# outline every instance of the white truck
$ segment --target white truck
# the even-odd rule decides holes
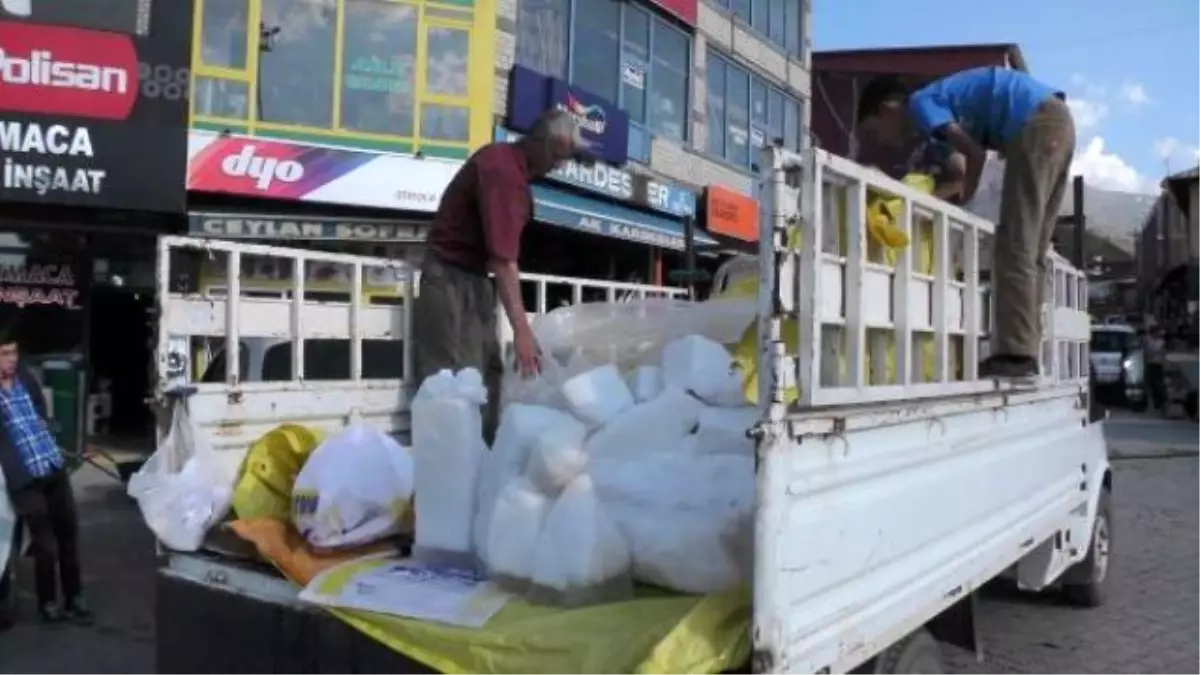
[[[1066,599],[1089,606],[1103,601],[1111,541],[1111,474],[1101,429],[1089,419],[1086,292],[1084,276],[1053,253],[1047,260],[1042,376],[1036,386],[1015,388],[975,377],[990,323],[985,257],[994,225],[846,160],[813,149],[800,155],[770,148],[763,157],[772,216],[762,224],[759,258],[759,423],[750,431],[757,440],[757,495],[753,576],[752,667],[755,672],[940,672],[939,641],[975,650],[975,592],[995,577],[1007,576],[1031,591],[1060,588]],[[408,309],[416,276],[413,263],[214,241],[164,237],[160,243],[158,369],[162,407],[187,404],[192,421],[236,464],[251,441],[285,420],[336,430],[355,417],[404,437],[413,383]],[[296,587],[219,538],[196,554],[164,552],[157,603],[158,671],[163,672],[428,672],[430,668],[386,649],[330,616],[298,602]],[[903,200],[898,225],[913,241],[890,260],[873,250],[864,220],[870,192]],[[275,258],[294,272],[290,297],[253,298],[238,292],[239,269],[251,255]],[[347,266],[352,292],[348,303],[305,301],[303,268],[315,258]],[[238,346],[250,338],[289,342],[286,372],[267,381],[247,381]],[[230,283],[223,297],[204,297],[187,291],[186,251],[223,257]],[[402,303],[377,305],[363,302],[361,278],[370,266],[401,267],[411,281]],[[312,381],[306,341],[347,341],[347,379]],[[221,381],[188,382],[189,341],[221,339],[226,347]],[[382,341],[402,363],[401,378],[374,379],[361,345]],[[533,277],[543,299],[550,284],[564,282],[576,302],[584,296],[581,281]],[[605,293],[663,294],[663,289],[618,285]]]

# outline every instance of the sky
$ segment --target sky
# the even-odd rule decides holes
[[[999,3],[976,0],[813,0],[813,49],[819,50],[976,43],[1017,43],[1033,77],[1066,91],[1077,126],[1077,153],[1071,170],[1098,188],[1153,194],[1164,175],[1196,166],[1200,159],[1200,5],[1196,0],[1008,0]]]

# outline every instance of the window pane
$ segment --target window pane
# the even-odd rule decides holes
[[[249,89],[247,83],[207,77],[197,76],[194,81],[193,106],[193,114],[244,120],[249,118]]]
[[[789,149],[798,150],[800,137],[800,123],[799,104],[794,100],[789,100],[785,102],[785,113],[783,135],[785,147]]]
[[[784,28],[786,39],[786,48],[789,54],[795,57],[799,57],[801,53],[800,0],[784,0]]]
[[[619,65],[620,53],[618,41],[620,21],[620,0],[588,0],[584,2],[577,2],[574,23],[575,35],[572,47],[572,83],[590,92],[613,102],[618,100]]]
[[[345,28],[341,125],[348,130],[408,136],[413,135],[415,63],[418,13],[415,7],[377,0],[347,0],[345,12]]]
[[[770,40],[781,46],[786,46],[785,15],[784,5],[790,0],[769,0],[769,24],[767,34]]]
[[[752,27],[763,35],[768,35],[768,4],[767,0],[752,0],[751,14],[752,18]]]
[[[422,109],[420,136],[424,139],[429,139],[467,142],[469,134],[469,116],[467,107],[457,106],[448,106],[433,104],[423,104]]]
[[[201,32],[201,59],[204,64],[213,66],[244,69],[247,62],[246,44],[247,40],[248,0],[208,0],[204,3]]]
[[[622,103],[631,120],[642,123],[646,122],[646,93],[649,65],[650,19],[648,13],[627,6],[624,17],[624,38],[623,59],[621,64],[622,92],[624,97]]]
[[[778,140],[783,139],[785,97],[782,93],[772,88],[768,93],[768,115],[767,128],[768,132],[766,140],[767,144],[773,144]]]
[[[726,127],[726,158],[735,163],[749,164],[749,112],[748,108],[749,92],[749,77],[747,72],[730,66],[727,70],[727,89],[728,97],[726,103],[727,114]]]
[[[762,147],[766,143],[767,127],[767,88],[764,82],[752,76],[750,93],[751,121],[751,144],[756,148]]]
[[[468,96],[467,71],[470,36],[467,30],[443,27],[432,26],[427,29],[427,59],[426,92],[431,94],[464,97]]]
[[[570,0],[522,0],[518,3],[516,63],[534,70],[563,80],[567,79],[567,62],[568,23]]]
[[[654,53],[651,83],[651,127],[655,132],[672,139],[683,140],[686,134],[688,98],[688,69],[690,45],[687,35],[657,20],[654,24]]]
[[[706,76],[706,106],[708,139],[707,144],[708,151],[719,157],[725,157],[725,79],[726,67],[724,61],[716,57],[710,52],[707,57]]]
[[[750,23],[751,19],[751,8],[750,4],[751,0],[730,0],[730,8],[733,13],[747,23]]]
[[[259,104],[258,119],[267,122],[326,128],[332,127],[333,74],[336,0],[262,0],[262,42],[260,50]]]

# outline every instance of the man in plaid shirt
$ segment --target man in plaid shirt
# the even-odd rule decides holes
[[[6,486],[16,515],[28,527],[35,564],[35,581],[39,610],[43,619],[49,622],[68,620],[84,623],[91,622],[92,615],[83,602],[78,547],[78,518],[69,475],[65,469],[65,460],[49,429],[43,390],[31,373],[20,367],[18,345],[13,333],[0,329],[0,470],[4,472]],[[0,579],[0,630],[11,625],[9,593],[12,579]],[[64,603],[57,602],[60,582]]]

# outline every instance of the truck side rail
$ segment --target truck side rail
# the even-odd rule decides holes
[[[765,148],[760,163],[769,178],[764,192],[770,215],[760,225],[760,353],[768,360],[770,377],[760,378],[760,401],[779,403],[786,388],[799,383],[798,408],[904,400],[995,391],[995,382],[978,378],[978,361],[986,356],[987,340],[994,319],[989,285],[990,253],[995,227],[991,222],[846,159],[816,149],[795,153],[779,148]],[[1052,250],[1046,262],[1040,386],[1085,387],[1087,375],[1087,349],[1090,338],[1085,275]],[[875,194],[902,201],[896,224],[910,241],[889,259],[870,239],[867,222],[868,199]],[[788,352],[786,330],[799,329],[798,350]]]

